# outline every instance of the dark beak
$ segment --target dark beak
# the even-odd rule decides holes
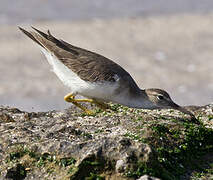
[[[198,122],[199,121],[195,118],[194,114],[193,114],[189,111],[182,107],[174,103],[173,103],[172,107],[177,110],[184,113],[185,114],[191,115],[190,116],[192,121],[194,122]]]

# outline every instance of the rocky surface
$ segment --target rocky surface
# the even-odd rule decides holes
[[[112,110],[107,112],[103,112],[99,109],[95,109],[96,113],[92,116],[88,116],[74,107],[61,111],[37,112],[25,112],[15,108],[6,107],[0,106],[0,179],[100,179],[156,179],[153,177],[164,179],[189,179],[193,177],[197,177],[212,178],[213,140],[213,104],[201,107],[186,107],[191,110],[197,118],[197,123],[191,121],[190,117],[179,112],[171,110],[153,110],[155,111],[131,109],[116,105],[111,105]]]

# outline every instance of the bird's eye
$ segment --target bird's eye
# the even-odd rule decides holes
[[[159,95],[156,97],[160,100],[163,100],[165,98],[161,95]]]

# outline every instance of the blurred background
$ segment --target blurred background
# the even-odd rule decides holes
[[[71,43],[71,44],[97,52],[113,60],[125,68],[133,77],[141,88],[146,88],[155,87],[164,89],[168,91],[173,99],[180,105],[204,105],[213,102],[213,0],[207,0],[136,0],[59,0],[1,0],[0,13],[0,105],[7,105],[19,108],[22,110],[33,111],[59,110],[69,106],[62,98],[70,91],[58,80],[44,57],[40,52],[38,47],[18,30],[17,26],[21,26],[28,29],[32,25],[44,31],[50,29],[52,34]]]

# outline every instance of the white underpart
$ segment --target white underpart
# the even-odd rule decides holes
[[[79,94],[83,96],[92,98],[101,99],[108,101],[113,101],[113,99],[117,99],[117,97],[114,97],[114,93],[118,86],[118,80],[114,83],[109,82],[93,83],[86,81],[82,80],[79,76],[66,66],[59,60],[57,58],[55,55],[48,51],[43,48],[41,48],[42,51],[46,57],[49,63],[52,67],[54,72],[63,83],[71,89],[71,93],[75,94]]]

